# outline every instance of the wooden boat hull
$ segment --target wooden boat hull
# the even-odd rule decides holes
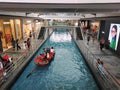
[[[38,66],[44,66],[48,65],[53,58],[55,53],[50,52],[49,54],[49,58],[45,59],[44,58],[45,56],[46,55],[42,54],[38,56],[34,59],[34,63]]]

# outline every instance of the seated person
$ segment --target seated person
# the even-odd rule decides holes
[[[50,52],[54,52],[54,48],[52,47],[51,46]]]
[[[46,60],[47,58],[47,54],[45,54],[45,57],[44,55],[43,60]]]
[[[48,52],[47,54],[47,58],[51,57],[50,56]]]
[[[37,57],[43,59],[45,55],[41,54]]]
[[[45,54],[47,52],[46,48],[43,48]]]
[[[50,48],[48,46],[46,49],[47,53],[50,53]]]

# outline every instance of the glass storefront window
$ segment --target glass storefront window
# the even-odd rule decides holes
[[[0,50],[2,47],[3,51],[7,49],[12,47],[11,39],[12,37],[16,40],[17,39],[22,39],[23,34],[22,36],[21,22],[21,19],[12,19],[7,18],[3,19],[0,19],[0,32],[1,44],[0,42],[1,46],[0,44]]]

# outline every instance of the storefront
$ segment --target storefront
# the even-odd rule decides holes
[[[32,24],[33,21],[31,19],[27,20],[29,19],[24,19],[23,22],[23,32],[24,38],[23,36],[24,40],[28,40],[27,39],[30,35],[30,31],[31,33],[33,29],[32,25],[33,27],[33,22]]]
[[[96,39],[99,39],[99,35],[100,27],[100,21],[91,21],[90,23],[90,27],[91,31],[95,33],[96,37]]]
[[[0,50],[2,50],[3,51],[11,47],[12,47],[12,44],[11,39],[13,36],[14,40],[18,39],[21,40],[23,36],[22,33],[22,26],[21,19],[14,19],[4,18],[6,19],[2,18],[4,19],[0,19],[0,37],[1,41],[0,45],[1,43],[0,47],[1,45]]]
[[[40,19],[36,19],[28,18],[26,19],[24,19],[23,22],[23,32],[24,38],[23,36],[24,40],[25,40],[30,37],[30,31],[32,34],[35,33],[35,36],[37,39],[36,35],[37,37],[40,31],[40,29],[42,26],[46,26],[47,22],[47,20],[45,21]]]

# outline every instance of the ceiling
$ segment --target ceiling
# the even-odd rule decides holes
[[[37,17],[39,16],[40,18],[49,19],[73,19],[88,18],[97,17],[114,16],[120,16],[120,3],[78,3],[80,4],[74,3],[68,3],[70,4],[64,3],[9,3],[1,2],[0,5],[0,14],[3,15],[7,15],[24,16],[33,17]]]

